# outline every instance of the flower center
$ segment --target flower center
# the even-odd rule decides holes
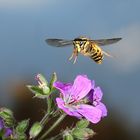
[[[70,99],[66,101],[68,102],[64,102],[66,103],[66,105],[74,106],[82,104],[85,104],[89,102],[86,98],[85,98],[78,100],[79,97],[72,96],[68,98]]]
[[[69,100],[68,104],[74,104],[80,101],[77,100],[79,99],[77,98],[76,97],[72,95],[70,98],[70,102]]]

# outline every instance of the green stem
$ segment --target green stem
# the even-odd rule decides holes
[[[62,134],[64,133],[59,133],[59,134],[53,137],[46,139],[47,140],[57,140],[62,139]]]
[[[51,101],[49,97],[47,97],[47,112],[41,120],[40,123],[42,126],[43,128],[45,125],[48,121],[50,116],[51,110]]]
[[[45,124],[47,121],[50,115],[51,109],[51,101],[49,97],[47,97],[47,112],[40,122],[40,124],[45,125]]]
[[[51,110],[51,104],[52,102],[50,97],[48,95],[47,100],[47,113],[50,114]]]
[[[54,128],[58,126],[58,125],[66,116],[66,114],[64,114],[60,116],[56,121],[48,130],[49,131],[45,131],[47,132],[43,134],[38,140],[43,140]]]
[[[46,121],[47,123],[48,117],[49,119],[49,114],[47,112],[40,122],[40,123],[43,127]]]
[[[46,123],[50,115],[51,109],[51,102],[49,97],[47,97],[47,112],[40,122],[41,125],[44,125],[45,123],[45,121]]]

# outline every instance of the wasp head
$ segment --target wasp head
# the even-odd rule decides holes
[[[73,41],[74,47],[75,48],[78,50],[79,53],[81,49],[84,45],[86,41],[87,43],[88,39],[89,38],[83,37],[77,37],[79,38],[75,38]]]

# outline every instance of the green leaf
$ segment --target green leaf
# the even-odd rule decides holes
[[[89,121],[85,119],[81,119],[81,120],[77,122],[76,127],[81,129],[84,128],[88,127],[89,123]]]
[[[52,92],[54,90],[53,83],[57,80],[57,76],[55,72],[52,74],[52,75],[49,86]]]
[[[35,94],[35,96],[38,95],[49,95],[50,94],[50,90],[49,87],[45,86],[41,88],[37,86],[31,85],[27,85],[27,87],[31,92]]]
[[[43,99],[47,97],[50,93],[49,91],[51,90],[48,90],[44,89],[44,90],[37,86],[29,85],[27,85],[28,89],[33,93],[34,93],[34,97],[40,98]]]
[[[48,95],[36,94],[35,94],[34,98],[37,98],[44,99],[48,97]]]
[[[19,122],[16,128],[16,132],[19,133],[25,133],[25,130],[26,132],[28,125],[29,127],[29,120],[24,120],[20,122]]]
[[[27,85],[27,87],[31,92],[35,94],[39,94],[43,95],[44,94],[42,89],[40,87],[32,85]]]
[[[31,128],[29,133],[30,137],[31,138],[35,138],[37,135],[38,137],[38,135],[41,131],[43,127],[42,126],[39,122],[35,122]]]

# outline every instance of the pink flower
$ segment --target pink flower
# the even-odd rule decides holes
[[[64,83],[57,81],[52,85],[60,91],[60,97],[56,99],[57,104],[60,109],[61,109],[66,113],[71,116],[74,116],[78,118],[82,118],[83,117],[93,123],[98,123],[101,119],[102,117],[107,116],[107,110],[104,104],[102,103],[101,102],[102,96],[103,94],[100,88],[101,87],[95,87],[95,82],[88,79],[86,75],[78,75],[74,81],[74,83],[73,84],[69,83],[64,84]]]

